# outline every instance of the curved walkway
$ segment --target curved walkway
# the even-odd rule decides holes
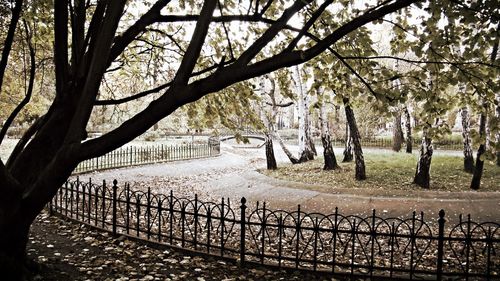
[[[447,221],[458,221],[458,214],[471,214],[472,219],[478,221],[500,221],[500,192],[465,192],[459,193],[415,190],[406,192],[392,192],[388,194],[382,191],[361,189],[337,189],[335,194],[308,190],[306,184],[285,181],[267,177],[255,170],[265,167],[265,156],[263,148],[235,149],[227,145],[223,145],[221,155],[214,158],[165,163],[97,172],[89,175],[93,181],[100,180],[110,181],[116,178],[120,183],[129,182],[133,188],[144,189],[151,187],[153,192],[168,192],[172,189],[177,196],[193,196],[196,192],[202,201],[219,201],[221,197],[229,198],[234,202],[239,202],[241,197],[246,197],[249,204],[259,201],[265,201],[268,207],[275,209],[279,208],[293,210],[300,204],[303,211],[312,212],[333,213],[336,206],[342,214],[370,215],[372,209],[376,209],[379,215],[385,217],[409,217],[413,211],[424,212],[427,218],[437,218],[439,209],[445,209]],[[280,149],[274,149],[278,162],[288,161]],[[340,155],[341,150],[335,152]]]

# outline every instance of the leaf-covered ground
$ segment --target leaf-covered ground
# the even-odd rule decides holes
[[[331,278],[310,273],[278,270],[263,268],[242,267],[232,262],[218,259],[188,255],[172,249],[153,247],[141,242],[136,242],[120,237],[113,237],[107,233],[94,230],[81,224],[73,223],[42,213],[32,226],[28,246],[28,257],[34,261],[34,280],[60,281],[65,280],[98,280],[102,281],[149,280],[192,280],[196,281],[213,280],[335,280]]]
[[[356,181],[354,178],[355,166],[354,162],[340,164],[341,169],[333,171],[323,171],[323,158],[319,158],[313,161],[294,165],[289,164],[281,165],[276,171],[261,170],[261,172],[269,176],[285,180],[312,184],[311,189],[323,192],[334,192],[340,188],[366,188],[388,190],[409,190],[419,188],[412,183],[418,158],[417,154],[411,154],[383,151],[364,153],[367,176],[366,181]],[[435,155],[432,160],[431,171],[431,190],[446,191],[468,191],[472,175],[463,171],[463,158],[458,156],[442,155]],[[500,168],[492,163],[485,162],[480,191],[500,191]],[[340,158],[341,154],[336,156]]]

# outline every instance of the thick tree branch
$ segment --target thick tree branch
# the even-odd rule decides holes
[[[275,23],[277,21],[263,17],[259,15],[246,15],[240,14],[242,15],[226,15],[216,16],[212,17],[212,22],[220,23],[223,22],[261,22],[269,24]],[[154,21],[159,22],[167,23],[182,22],[191,22],[198,21],[200,16],[198,15],[161,15]]]
[[[2,195],[0,198],[0,205],[3,207],[7,207],[9,206],[21,198],[21,191],[22,189],[19,183],[15,180],[11,174],[5,166],[2,160],[0,158],[0,191]],[[1,211],[6,210],[5,208],[0,211],[0,218],[4,218],[6,215]]]
[[[54,34],[55,38],[54,49],[55,66],[56,78],[56,89],[57,95],[66,93],[63,88],[66,83],[68,79],[68,71],[69,67],[68,62],[68,0],[54,0]]]
[[[337,52],[334,50],[330,49],[330,50],[342,63],[343,64],[362,82],[375,97],[380,98],[381,98],[381,95],[374,90],[373,89],[369,83],[355,70],[354,70],[352,66],[346,62],[344,58]]]
[[[222,24],[224,32],[225,32],[226,39],[228,44],[229,51],[230,53],[231,59],[234,59],[234,53],[231,41],[228,30],[225,23],[223,22]],[[220,2],[220,0],[218,0],[218,4],[221,15],[223,15],[223,10],[222,5]]]
[[[409,63],[418,64],[432,64],[455,65],[481,65],[489,67],[500,68],[500,65],[497,65],[486,62],[476,61],[465,61],[461,62],[447,61],[438,61],[420,60],[416,60],[398,57],[391,56],[387,56],[381,55],[383,56],[341,56],[346,60],[369,60],[388,59],[401,61]]]
[[[28,104],[30,100],[32,95],[35,77],[36,65],[35,56],[35,52],[34,48],[32,44],[32,36],[27,24],[24,20],[24,25],[26,32],[26,39],[29,51],[30,63],[30,69],[28,87],[26,91],[25,96],[21,102],[19,103],[10,115],[5,122],[0,131],[0,146],[3,141],[6,135],[7,131],[10,127],[14,120],[24,107]]]
[[[157,93],[169,87],[172,83],[170,82],[165,84],[164,84],[154,88],[123,98],[118,99],[98,100],[93,104],[98,105],[115,105],[124,103],[128,102],[147,96],[151,94]]]
[[[106,8],[106,15],[99,33],[96,38],[96,43],[90,61],[88,73],[84,84],[81,90],[81,94],[78,100],[78,106],[76,111],[73,116],[68,132],[65,139],[65,143],[78,142],[85,138],[85,128],[91,113],[101,82],[104,73],[107,67],[107,62],[105,58],[109,57],[112,43],[121,15],[122,15],[126,0],[119,0],[110,2]]]
[[[213,13],[216,7],[217,0],[206,0],[204,4],[200,13],[200,17],[196,24],[194,32],[189,45],[185,53],[173,82],[173,86],[179,85],[183,85],[187,84],[190,76],[195,66],[198,59],[208,31]]]
[[[158,0],[153,6],[122,34],[116,37],[109,56],[108,65],[110,65],[125,49],[135,38],[145,30],[147,26],[157,21],[160,16],[161,16],[160,11],[172,0]]]
[[[16,28],[19,21],[20,15],[22,9],[23,1],[21,0],[16,0],[15,5],[12,11],[12,15],[7,32],[7,35],[5,39],[2,52],[2,56],[0,62],[0,94],[2,87],[3,83],[3,79],[5,75],[5,70],[7,66],[8,61],[14,38]]]
[[[278,107],[285,108],[290,106],[294,104],[294,102],[290,102],[281,104],[271,103],[270,102],[266,102],[266,105]]]
[[[97,105],[116,105],[128,102],[156,93],[160,92],[162,90],[166,89],[172,85],[172,81],[164,84],[149,90],[144,91],[127,97],[118,99],[98,100],[93,104]],[[221,68],[234,62],[234,59],[227,61],[223,61],[219,63],[198,71],[193,72],[190,78],[205,74],[216,69]]]
[[[308,31],[310,28],[317,20],[330,4],[332,4],[333,0],[327,0],[313,13],[311,17],[306,23],[300,31],[298,35],[292,40],[285,50],[287,52],[291,51],[295,48],[298,43]]]
[[[264,32],[264,34],[260,37],[245,51],[241,55],[236,62],[236,64],[243,65],[247,64],[282,30],[285,28],[287,23],[293,15],[294,15],[304,7],[309,4],[312,0],[296,0],[293,5],[285,10],[280,18]]]
[[[78,160],[82,160],[98,156],[117,148],[130,141],[136,136],[144,132],[158,121],[171,113],[184,104],[195,101],[208,94],[221,90],[234,83],[262,75],[278,69],[302,63],[312,59],[324,51],[347,34],[372,21],[379,19],[388,14],[409,6],[419,0],[398,0],[392,3],[356,17],[343,25],[312,47],[304,51],[295,51],[278,54],[250,65],[240,64],[232,64],[219,69],[208,76],[183,87],[175,89],[175,99],[174,92],[171,87],[164,93],[162,97],[150,103],[148,107],[112,131],[98,138],[84,142]]]
[[[85,0],[75,0],[75,6],[71,10],[71,18],[72,34],[71,32],[72,40],[72,60],[73,71],[77,70],[80,63],[79,59],[83,57],[82,55],[84,51],[85,31],[86,11],[85,4]],[[76,76],[75,74],[72,75]]]
[[[30,140],[37,132],[47,119],[47,115],[43,115],[34,122],[23,135],[21,139],[18,142],[11,153],[8,160],[6,164],[7,167],[10,168],[12,163],[16,160],[20,153],[22,152],[26,145]]]

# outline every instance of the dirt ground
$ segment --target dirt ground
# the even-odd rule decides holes
[[[164,247],[152,247],[140,242],[135,242],[121,237],[115,238],[104,232],[99,232],[81,224],[69,222],[53,216],[49,217],[47,213],[42,213],[33,225],[31,231],[28,248],[28,257],[34,261],[36,265],[34,280],[58,281],[87,280],[101,280],[105,281],[118,280],[193,280],[198,281],[213,280],[337,280],[330,277],[295,271],[274,270],[265,268],[240,267],[237,263],[211,258],[192,256]]]

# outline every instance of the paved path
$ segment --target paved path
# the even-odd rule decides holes
[[[332,213],[337,206],[342,214],[350,214],[369,215],[375,208],[381,216],[387,217],[391,216],[406,217],[410,216],[413,211],[419,212],[423,211],[427,217],[436,217],[439,209],[445,209],[449,221],[457,221],[460,213],[469,214],[475,220],[500,222],[500,192],[465,192],[461,193],[413,190],[409,191],[394,191],[389,194],[379,191],[360,189],[337,189],[335,194],[309,190],[304,188],[306,184],[290,182],[267,177],[255,170],[265,167],[265,156],[263,148],[235,148],[223,144],[222,153],[219,157],[150,165],[105,171],[88,175],[94,180],[111,180],[115,178],[122,182],[134,182],[139,183],[143,186],[155,186],[156,192],[166,192],[170,189],[174,189],[174,194],[189,196],[198,193],[201,200],[218,200],[222,197],[229,198],[234,202],[239,202],[241,197],[246,197],[250,205],[258,201],[266,201],[270,208],[296,209],[299,204],[304,211],[313,212]],[[280,149],[275,149],[278,162],[288,161]],[[337,149],[336,154],[341,156],[341,150]]]

